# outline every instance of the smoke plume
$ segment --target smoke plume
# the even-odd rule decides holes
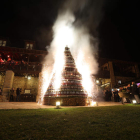
[[[56,81],[61,78],[59,76],[64,65],[63,58],[64,49],[67,45],[69,47],[74,58],[79,72],[82,74],[83,80],[83,86],[85,83],[86,90],[89,91],[92,86],[90,86],[94,83],[91,83],[91,74],[96,74],[98,71],[98,64],[96,58],[98,50],[98,41],[97,36],[98,38],[98,33],[96,29],[102,16],[101,11],[102,6],[104,1],[100,0],[67,0],[62,6],[59,11],[58,14],[57,18],[53,26],[53,39],[49,48],[48,49],[49,54],[48,54],[43,62],[44,66],[42,70],[44,81],[44,85],[42,85],[42,93],[44,94],[46,91],[50,80],[54,72],[57,76]],[[88,82],[88,87],[87,85]]]

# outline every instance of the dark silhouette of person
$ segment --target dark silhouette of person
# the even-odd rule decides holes
[[[13,87],[10,91],[10,101],[14,101],[13,97],[14,93],[14,89]]]
[[[16,93],[17,94],[16,101],[20,101],[20,90],[21,89],[17,88]]]
[[[105,95],[105,100],[108,101],[108,94],[109,94],[108,90],[106,90]]]
[[[116,90],[112,93],[114,93],[114,100],[115,102],[119,102],[120,98],[118,92],[118,90]]]
[[[106,90],[105,95],[105,100],[107,101],[111,101],[112,94],[110,90]]]
[[[110,89],[108,92],[108,100],[111,101],[112,93]]]
[[[127,93],[131,93],[131,88],[130,84],[128,84],[127,89]]]

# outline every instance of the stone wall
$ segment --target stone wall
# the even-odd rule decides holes
[[[2,76],[4,75],[0,75],[0,88],[3,89],[4,82],[5,76],[6,75]],[[1,94],[0,96],[0,102],[4,101],[3,100],[3,96]]]
[[[2,90],[2,100],[6,102],[9,100],[9,92],[12,87],[13,84],[14,72],[10,70],[7,70],[5,76],[4,82]]]
[[[2,99],[2,95],[0,95],[0,102],[4,101]]]
[[[51,105],[55,106],[57,101],[59,101],[61,106],[86,106],[87,104],[87,97],[44,97],[44,103],[43,104],[47,105]]]
[[[13,85],[12,87],[16,90],[18,88],[22,88],[22,90],[21,94],[23,94],[25,90],[25,89],[29,89],[31,93],[32,94],[37,95],[38,89],[38,77],[31,77],[31,79],[26,79],[28,78],[18,76],[14,76]]]
[[[41,90],[42,92],[42,86],[40,86],[44,83],[43,82],[42,78],[43,80],[42,73],[39,73],[38,84],[38,93],[36,98],[36,102],[42,103],[41,102],[41,92],[42,94]]]
[[[22,90],[21,94],[24,94],[25,90],[26,89],[30,90],[31,94],[35,94],[33,95],[37,96],[38,90],[38,77],[31,77],[31,79],[28,79],[24,77],[18,76],[14,76],[13,79],[12,85],[9,89],[8,87],[7,102],[9,99],[9,90],[12,88],[14,88],[15,92],[14,90],[14,99],[16,95],[16,90],[17,88],[21,88]],[[2,100],[2,96],[4,96],[5,88],[4,86],[5,82],[4,84],[5,78],[5,76],[0,75],[0,88],[2,88],[3,92],[2,91],[2,95],[0,99],[0,102],[3,101],[5,100]]]
[[[0,86],[1,90],[3,87],[5,76],[6,75],[2,76],[4,75],[0,75]]]

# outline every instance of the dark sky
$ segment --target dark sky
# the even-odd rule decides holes
[[[140,55],[139,47],[140,27],[140,22],[139,17],[140,11],[139,4],[137,0],[132,1],[130,0],[108,0],[103,10],[104,10],[104,16],[99,26],[100,42],[100,48],[102,56],[108,57],[122,59],[128,59],[132,61],[140,61],[139,53]]]
[[[58,14],[58,10],[65,0],[22,0],[18,1],[12,0],[5,0],[1,2],[0,15],[0,36],[9,38],[11,42],[12,46],[21,47],[20,44],[23,40],[35,40],[37,45],[37,49],[42,49],[46,47],[51,42],[52,36],[52,26]],[[102,9],[102,18],[99,25],[97,29],[99,37],[99,56],[101,57],[117,59],[121,59],[135,61],[140,61],[139,41],[140,33],[140,22],[139,18],[140,10],[138,0],[105,0],[104,5]]]

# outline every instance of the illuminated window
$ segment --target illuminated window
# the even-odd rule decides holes
[[[6,41],[0,40],[0,46],[6,46]]]
[[[118,84],[121,84],[121,80],[118,80]]]
[[[31,49],[32,51],[33,47],[33,44],[27,43],[26,45],[26,49]]]
[[[30,44],[30,48],[32,51],[33,47],[33,44]]]
[[[26,49],[29,49],[29,44],[26,44]]]
[[[6,46],[6,41],[3,41],[3,46]]]

